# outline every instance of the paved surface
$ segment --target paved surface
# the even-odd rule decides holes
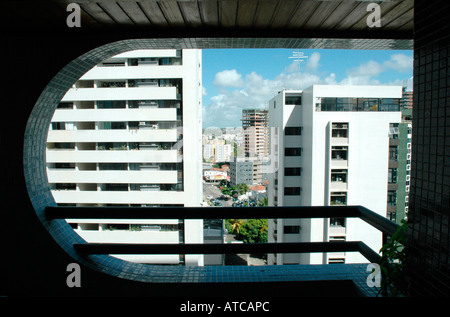
[[[211,196],[216,199],[222,196],[222,194],[220,190],[217,186],[217,184],[213,184],[204,182],[203,185],[203,198],[206,202],[208,200],[207,197]],[[222,203],[224,207],[231,207],[233,201],[231,197],[228,201],[223,200],[219,200],[220,203]]]

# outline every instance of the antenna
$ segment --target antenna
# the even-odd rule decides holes
[[[300,62],[301,62],[308,58],[308,56],[305,56],[304,53],[298,50],[293,52],[293,56],[288,57],[294,59],[294,63],[295,61],[297,64],[299,76],[300,85],[300,89],[303,90],[302,82],[301,79],[300,66]]]

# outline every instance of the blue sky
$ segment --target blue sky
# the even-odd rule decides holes
[[[298,70],[298,64],[288,57],[293,56],[294,49],[208,49],[202,51],[203,59],[203,128],[216,127],[229,127],[240,126],[241,111],[245,108],[263,108],[274,95],[282,88],[293,89],[306,88],[313,84],[345,84],[361,85],[365,84],[384,85],[402,85],[403,81],[412,78],[413,72],[413,51],[325,50],[300,50],[307,57],[300,65],[300,77]]]

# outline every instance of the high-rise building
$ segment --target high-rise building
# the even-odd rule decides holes
[[[144,206],[151,207],[182,206],[191,207],[200,206],[202,199],[201,114],[201,49],[172,50],[139,50],[122,53],[100,63],[81,77],[66,94],[54,114],[47,138],[47,169],[48,179],[55,201],[61,205],[86,206]],[[203,225],[201,220],[133,220],[67,219],[76,232],[88,242],[169,243],[199,243],[203,241]],[[141,255],[116,255],[126,260],[145,263],[157,263],[203,265],[203,255]]]
[[[260,109],[244,109],[242,112],[242,126],[244,142],[244,151],[243,156],[247,161],[252,163],[252,168],[253,178],[250,184],[262,184],[265,180],[265,164],[267,161],[269,153],[269,129],[268,110]]]
[[[271,165],[268,192],[269,206],[311,206],[362,205],[383,216],[387,216],[387,197],[388,189],[394,178],[394,171],[389,166],[391,124],[401,123],[401,114],[399,105],[403,87],[389,86],[362,86],[314,85],[303,91],[281,91],[270,101],[269,106]],[[381,233],[358,218],[336,219],[318,219],[277,219],[269,222],[269,242],[276,242],[362,241],[374,250],[379,250],[383,242]],[[269,264],[290,264],[355,263],[367,261],[358,252],[338,253],[272,254],[268,257]]]
[[[407,218],[407,214],[409,206],[410,179],[411,167],[412,128],[412,108],[401,108],[402,115],[402,119],[400,123],[391,124],[389,138],[389,168],[390,172],[389,177],[387,209],[387,217],[400,225],[402,220]]]
[[[244,109],[242,112],[242,124],[244,139],[244,149],[245,157],[267,157],[269,153],[268,111],[263,109]]]

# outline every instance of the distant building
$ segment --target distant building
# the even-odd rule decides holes
[[[268,157],[269,153],[269,131],[268,127],[269,122],[268,117],[268,111],[261,109],[244,109],[242,112],[242,124],[244,140],[244,149],[245,157]]]
[[[211,168],[213,169],[205,169],[203,172],[203,177],[205,181],[210,182],[219,182],[222,180],[227,180],[228,178],[228,173],[223,169],[215,168]]]
[[[243,183],[249,185],[253,185],[253,162],[246,160],[243,158],[236,158],[230,162],[230,184],[233,186]]]
[[[252,184],[262,184],[265,179],[266,181],[264,170],[264,164],[267,162],[269,153],[269,125],[268,111],[263,109],[244,109],[242,112],[242,124],[244,143],[244,151],[243,155],[247,161],[251,161],[253,164],[253,179]]]
[[[260,185],[257,185],[249,187],[250,193],[251,198],[255,200],[256,201],[258,201],[262,199],[267,197],[267,193],[266,186]]]

